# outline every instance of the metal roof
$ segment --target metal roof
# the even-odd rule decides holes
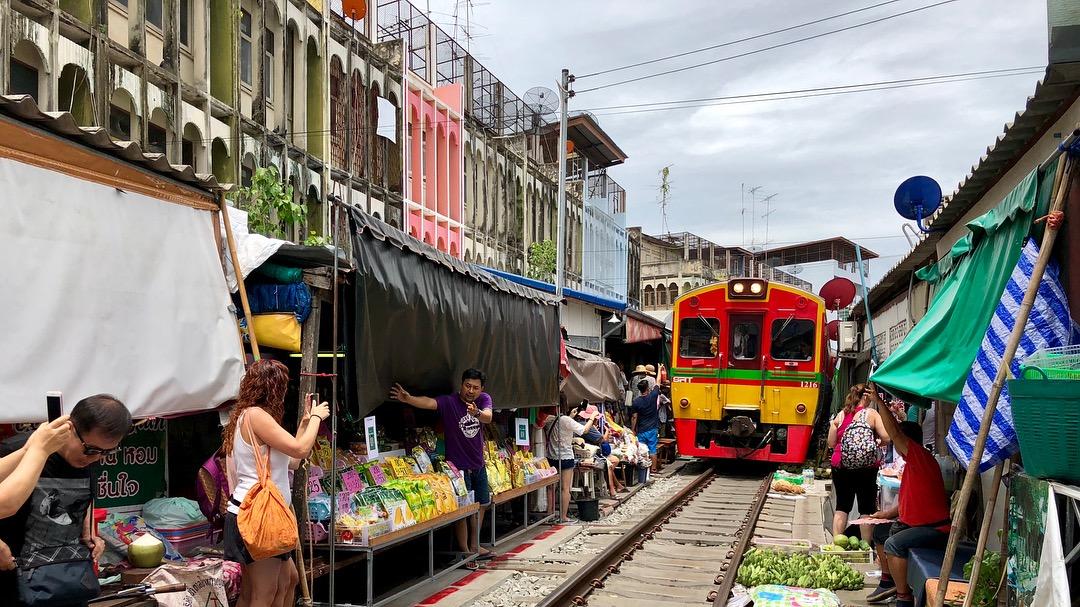
[[[943,231],[925,234],[915,248],[891,269],[882,278],[870,291],[868,297],[871,309],[875,310],[889,301],[909,285],[910,273],[936,257],[936,246],[944,234],[944,230],[953,226],[995,185],[1054,124],[1080,96],[1080,64],[1060,64],[1048,66],[1044,78],[1036,84],[1034,94],[1029,97],[1023,110],[1016,113],[1012,121],[1004,125],[1003,134],[998,136],[950,196],[946,196],[942,206],[929,220],[929,228],[937,227]],[[864,311],[860,304],[853,309],[856,316],[863,317]]]
[[[114,140],[104,127],[80,127],[70,112],[46,112],[39,109],[33,97],[25,95],[0,95],[0,112],[21,122],[35,126],[88,147],[178,181],[209,191],[224,188],[212,174],[196,173],[190,165],[172,165],[163,154],[143,151],[138,142]]]
[[[486,285],[495,290],[525,298],[544,305],[555,305],[559,302],[555,297],[482,270],[420,241],[358,209],[352,209],[352,215],[357,233],[362,237],[366,236],[389,244],[403,251],[408,251],[440,265],[449,271],[464,275]]]
[[[481,266],[476,267],[492,275],[527,287],[538,292],[553,294],[556,292],[556,285],[547,282],[533,279],[512,273]],[[578,300],[598,307],[620,312],[624,311],[628,307],[625,302],[588,293],[564,287],[563,293],[566,298]]]
[[[773,265],[782,266],[811,263],[827,260],[834,260],[840,263],[850,263],[856,260],[855,248],[859,245],[863,261],[878,258],[878,254],[843,237],[834,237],[767,249],[758,255],[767,261],[780,260]]]

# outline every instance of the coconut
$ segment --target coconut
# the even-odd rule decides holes
[[[165,547],[163,543],[155,537],[149,533],[145,533],[128,545],[128,559],[134,567],[145,568],[151,568],[159,566],[165,554]]]

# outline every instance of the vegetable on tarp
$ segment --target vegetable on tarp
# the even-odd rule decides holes
[[[836,556],[824,554],[808,554],[797,553],[789,554],[781,551],[752,548],[746,552],[738,571],[737,582],[749,587],[776,584],[809,588],[824,588],[830,590],[857,590],[863,587],[864,579],[863,575]]]

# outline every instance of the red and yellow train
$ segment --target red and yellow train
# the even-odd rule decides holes
[[[708,458],[756,460],[780,463],[804,463],[816,426],[827,415],[830,359],[826,334],[825,303],[819,296],[791,286],[756,278],[739,278],[690,291],[674,303],[671,383],[677,445],[681,454]]]

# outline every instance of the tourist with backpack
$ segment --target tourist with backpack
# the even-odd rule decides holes
[[[320,425],[331,415],[327,403],[316,404],[311,394],[294,436],[281,426],[289,378],[287,367],[279,361],[261,359],[250,365],[240,385],[238,398],[223,434],[223,446],[228,458],[229,483],[232,492],[224,522],[224,546],[226,559],[244,564],[243,582],[238,607],[276,607],[295,604],[295,588],[300,578],[291,555],[299,543],[297,523],[290,504],[289,468],[290,458],[300,460],[308,457],[316,441]]]
[[[833,484],[836,494],[833,528],[834,535],[843,535],[848,527],[848,517],[857,499],[860,512],[868,514],[877,511],[877,476],[880,456],[879,443],[889,442],[889,437],[877,411],[872,408],[871,389],[865,384],[857,384],[851,388],[846,396],[843,409],[831,421],[828,437],[828,447],[833,450],[831,459]],[[870,541],[871,527],[863,526],[860,530],[864,540]]]

